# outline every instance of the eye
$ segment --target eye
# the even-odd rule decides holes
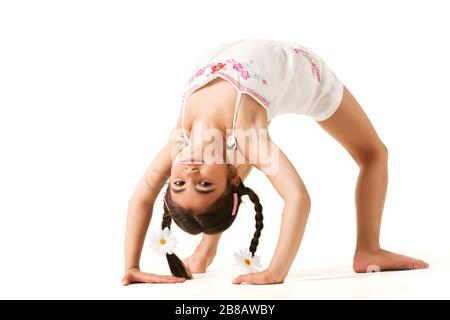
[[[207,187],[212,185],[212,183],[205,181],[201,181],[199,184],[203,187]]]
[[[184,185],[185,182],[180,180],[176,181],[173,183],[177,186],[181,186]]]

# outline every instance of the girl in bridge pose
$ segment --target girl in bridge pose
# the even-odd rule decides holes
[[[310,198],[301,177],[284,153],[271,140],[267,130],[271,120],[278,115],[289,113],[305,115],[314,120],[349,152],[360,170],[356,185],[357,240],[353,261],[354,272],[366,272],[372,268],[382,271],[387,270],[420,269],[429,267],[426,262],[382,249],[379,242],[381,221],[388,181],[387,150],[359,103],[319,55],[308,48],[294,42],[264,39],[241,39],[217,44],[198,60],[186,84],[181,101],[181,111],[171,136],[166,144],[154,158],[139,182],[129,201],[125,245],[125,274],[122,281],[124,285],[139,282],[161,282],[178,283],[191,278],[193,273],[205,272],[215,256],[221,233],[233,223],[238,214],[242,197],[247,196],[254,205],[256,228],[248,248],[236,256],[239,262],[250,271],[233,279],[234,283],[266,284],[283,282],[300,246],[310,209]],[[256,271],[259,257],[255,255],[263,226],[263,208],[258,195],[243,182],[253,167],[263,172],[284,201],[279,239],[271,264],[261,271]],[[141,251],[152,213],[155,200],[165,184],[161,233],[154,236],[153,242],[167,258],[173,276],[163,276],[141,271],[139,264]],[[194,253],[182,261],[173,252],[173,236],[170,230],[172,220],[184,231],[193,234],[203,233],[202,239]],[[211,133],[219,134],[220,138],[211,143]],[[260,150],[271,150],[265,157],[260,156]],[[246,132],[259,132],[248,139]]]

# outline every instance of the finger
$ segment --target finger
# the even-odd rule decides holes
[[[176,281],[185,281],[186,279],[182,277],[170,276],[162,276],[166,279]]]
[[[184,279],[186,278],[180,277],[179,277],[172,275],[155,275],[162,278],[175,279]]]
[[[155,275],[159,282],[184,282],[186,279],[182,277],[179,277],[171,275]]]
[[[164,276],[156,275],[144,274],[140,282],[151,283],[180,283],[185,281],[187,279],[171,276]]]
[[[247,274],[245,275],[241,275],[236,278],[233,280],[233,284],[240,284],[244,282],[247,282],[252,283],[253,276],[251,274]]]
[[[180,283],[185,281],[186,279],[184,278],[172,276],[163,276],[152,274],[142,272],[138,271],[140,272],[133,272],[129,274],[126,275],[123,280],[123,284],[126,285],[133,283]]]
[[[158,279],[155,279],[154,282],[161,283],[181,283],[185,281],[187,279],[183,278],[176,278],[162,277],[158,277]]]
[[[157,281],[159,277],[153,274],[151,274],[142,272],[138,271],[140,272],[135,272],[131,273],[131,283],[152,283]]]

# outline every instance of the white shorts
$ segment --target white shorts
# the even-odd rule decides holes
[[[198,60],[186,83],[182,98],[186,98],[191,93],[215,78],[220,77],[232,83],[238,90],[251,96],[262,106],[266,109],[269,120],[281,114],[292,113],[306,115],[317,121],[321,121],[330,117],[337,109],[342,99],[343,93],[343,84],[326,64],[324,59],[310,49],[295,42],[265,39],[242,39],[221,43],[213,47]]]

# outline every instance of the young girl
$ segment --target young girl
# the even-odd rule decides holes
[[[256,228],[248,250],[251,254],[244,262],[250,265],[255,254],[263,225],[263,209],[257,194],[243,182],[253,167],[263,172],[284,201],[279,239],[274,255],[268,267],[262,271],[245,274],[234,279],[233,283],[269,284],[283,282],[295,257],[301,242],[310,209],[310,199],[304,183],[287,157],[271,140],[267,130],[270,120],[280,114],[291,113],[308,115],[347,150],[360,169],[356,187],[357,241],[353,262],[354,272],[365,272],[374,267],[380,271],[428,268],[428,263],[382,249],[379,243],[380,227],[388,180],[387,150],[358,102],[319,55],[295,42],[264,39],[243,39],[223,43],[213,47],[199,60],[186,84],[186,88],[181,100],[182,108],[171,137],[146,170],[129,201],[125,245],[125,266],[124,285],[140,282],[159,283],[176,283],[192,278],[191,273],[203,273],[214,258],[221,233],[234,222],[243,196],[248,196],[254,205]],[[164,211],[161,229],[169,232],[172,220],[183,230],[192,234],[203,233],[202,240],[192,255],[182,261],[171,251],[166,254],[173,277],[141,272],[139,266],[140,255],[156,198],[167,180],[164,196]],[[211,147],[211,138],[204,131],[220,133],[220,140]],[[266,132],[249,136],[244,132]],[[262,158],[260,150],[271,150]],[[162,245],[168,239],[160,239]]]

